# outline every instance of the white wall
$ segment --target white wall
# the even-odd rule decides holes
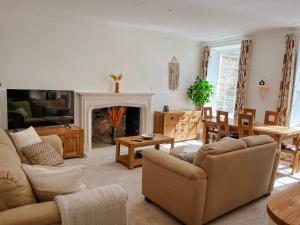
[[[151,92],[155,93],[153,100],[153,110],[161,110],[164,104],[169,104],[171,109],[188,108],[192,107],[186,96],[186,89],[193,82],[194,76],[198,74],[200,65],[200,48],[198,43],[164,34],[130,28],[119,27],[115,25],[108,25],[69,20],[64,18],[48,17],[37,14],[5,10],[0,8],[0,78],[2,93],[0,122],[0,127],[6,127],[4,96],[5,89],[13,88],[36,89],[69,89],[77,91],[90,91],[109,92],[113,90],[113,84],[108,75],[112,72],[121,72],[125,75],[120,87],[122,92]],[[179,91],[173,92],[168,91],[168,63],[173,56],[177,57],[181,65],[180,81]],[[78,108],[75,113],[78,117]]]
[[[289,30],[276,30],[274,31],[270,31],[258,33],[250,37],[253,42],[253,47],[250,66],[250,70],[248,90],[247,106],[251,108],[257,108],[257,121],[263,122],[264,118],[264,114],[266,110],[276,111],[280,83],[282,76],[283,58],[285,50],[285,38],[284,36],[288,33],[293,31]],[[258,83],[265,77],[266,79],[266,85],[270,86],[270,89],[266,95],[264,101],[261,97],[258,88]]]

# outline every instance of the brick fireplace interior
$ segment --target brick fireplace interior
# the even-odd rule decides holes
[[[111,136],[112,128],[108,113],[108,108],[100,108],[92,110],[92,148],[98,148],[102,147],[111,146]],[[124,116],[118,129],[118,137],[130,136],[139,135],[140,133],[141,112],[141,108],[137,107],[126,107],[126,111]]]

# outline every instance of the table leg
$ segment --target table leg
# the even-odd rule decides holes
[[[134,147],[130,146],[128,149],[128,161],[129,159],[128,169],[130,170],[134,169]]]
[[[174,147],[174,138],[171,143],[171,149],[175,148]]]
[[[298,172],[299,170],[299,135],[297,135],[294,139],[293,141],[295,146],[294,160],[293,163],[292,171],[292,175],[296,172],[294,171]]]
[[[155,149],[158,150],[160,150],[160,144],[156,144],[158,145],[155,145]]]
[[[120,155],[120,145],[118,141],[117,140],[116,147],[116,160],[115,158],[116,162],[117,162]]]
[[[206,123],[204,121],[203,126],[203,144],[207,144],[208,142],[208,127]]]

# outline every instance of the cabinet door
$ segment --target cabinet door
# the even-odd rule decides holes
[[[75,132],[77,133],[68,134],[61,137],[63,143],[64,151],[64,155],[63,153],[64,158],[75,157],[80,156],[80,137],[79,133]]]
[[[193,122],[193,123],[191,122],[189,126],[189,130],[188,137],[186,138],[190,139],[194,139],[198,138],[198,122]]]
[[[168,123],[166,124],[165,125],[165,131],[164,135],[174,138],[175,134],[176,126],[176,124],[172,123]]]

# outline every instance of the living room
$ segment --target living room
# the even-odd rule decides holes
[[[279,192],[286,192],[299,182],[298,163],[298,140],[300,133],[298,114],[299,63],[296,57],[298,50],[300,17],[297,12],[299,2],[276,2],[269,0],[248,2],[232,0],[222,2],[212,1],[156,1],[134,0],[126,1],[106,0],[92,1],[2,0],[0,4],[0,127],[3,131],[0,136],[1,165],[16,163],[17,173],[23,173],[27,192],[21,192],[5,196],[13,191],[4,188],[6,175],[14,173],[7,168],[1,169],[0,208],[0,225],[2,217],[3,225],[22,224],[92,224],[91,220],[84,223],[73,214],[73,218],[64,218],[69,213],[60,205],[67,202],[77,207],[77,214],[82,218],[92,218],[86,210],[99,212],[100,221],[95,219],[94,224],[227,224],[298,224],[300,215],[293,214],[292,219],[283,216],[294,212],[281,210],[280,206],[288,208],[290,203],[272,206]],[[39,197],[40,192],[35,185],[41,185],[37,175],[43,176],[42,165],[49,167],[53,162],[53,183],[62,184],[68,171],[77,180],[54,188],[62,189],[73,186],[80,191],[55,192],[51,198]],[[6,155],[7,147],[20,154],[18,145],[25,140],[26,144],[21,148],[43,143],[58,154],[40,164],[29,161],[27,166],[20,155]],[[216,182],[223,190],[213,189],[205,179],[211,175],[205,163],[194,163],[199,150],[203,157],[212,157],[212,164],[228,177],[234,177],[248,187],[236,183],[236,195],[231,196],[226,188],[231,188],[235,181],[225,182],[216,174]],[[211,85],[213,90],[204,103],[198,104],[197,99],[188,93],[196,82],[197,77]],[[247,135],[238,135],[241,128],[250,129],[247,122],[237,127],[238,117],[244,109],[255,109],[255,115],[249,119],[254,123]],[[254,158],[232,158],[232,163],[228,163],[226,156],[218,167],[219,154],[243,154],[244,149],[262,149]],[[217,132],[224,129],[211,119],[205,119],[203,107],[215,118],[220,110],[227,112],[228,130]],[[292,162],[277,159],[282,146],[293,148]],[[278,113],[278,122],[272,127],[265,124],[266,111]],[[76,200],[63,199],[64,195],[74,193],[81,194],[82,208]],[[32,160],[37,159],[37,153],[30,148],[25,154],[26,159],[32,151]],[[98,203],[88,204],[93,195],[99,195]],[[194,132],[183,137],[179,129]],[[212,192],[216,196],[229,196],[220,200],[209,196]],[[20,194],[33,197],[31,200],[19,198]],[[293,192],[293,205],[300,193]],[[177,120],[168,127],[165,120]],[[25,115],[24,119],[18,120],[13,115]],[[236,136],[246,140],[227,140]],[[44,115],[38,113],[42,102]],[[186,209],[199,208],[199,213]],[[26,212],[25,205],[34,207]],[[191,163],[185,162],[189,157],[193,157]],[[221,166],[231,164],[231,169]],[[271,159],[261,161],[272,154]],[[218,153],[204,153],[209,150]],[[219,202],[219,208],[212,202]],[[29,131],[22,136],[22,131]],[[226,200],[233,204],[226,205]]]

